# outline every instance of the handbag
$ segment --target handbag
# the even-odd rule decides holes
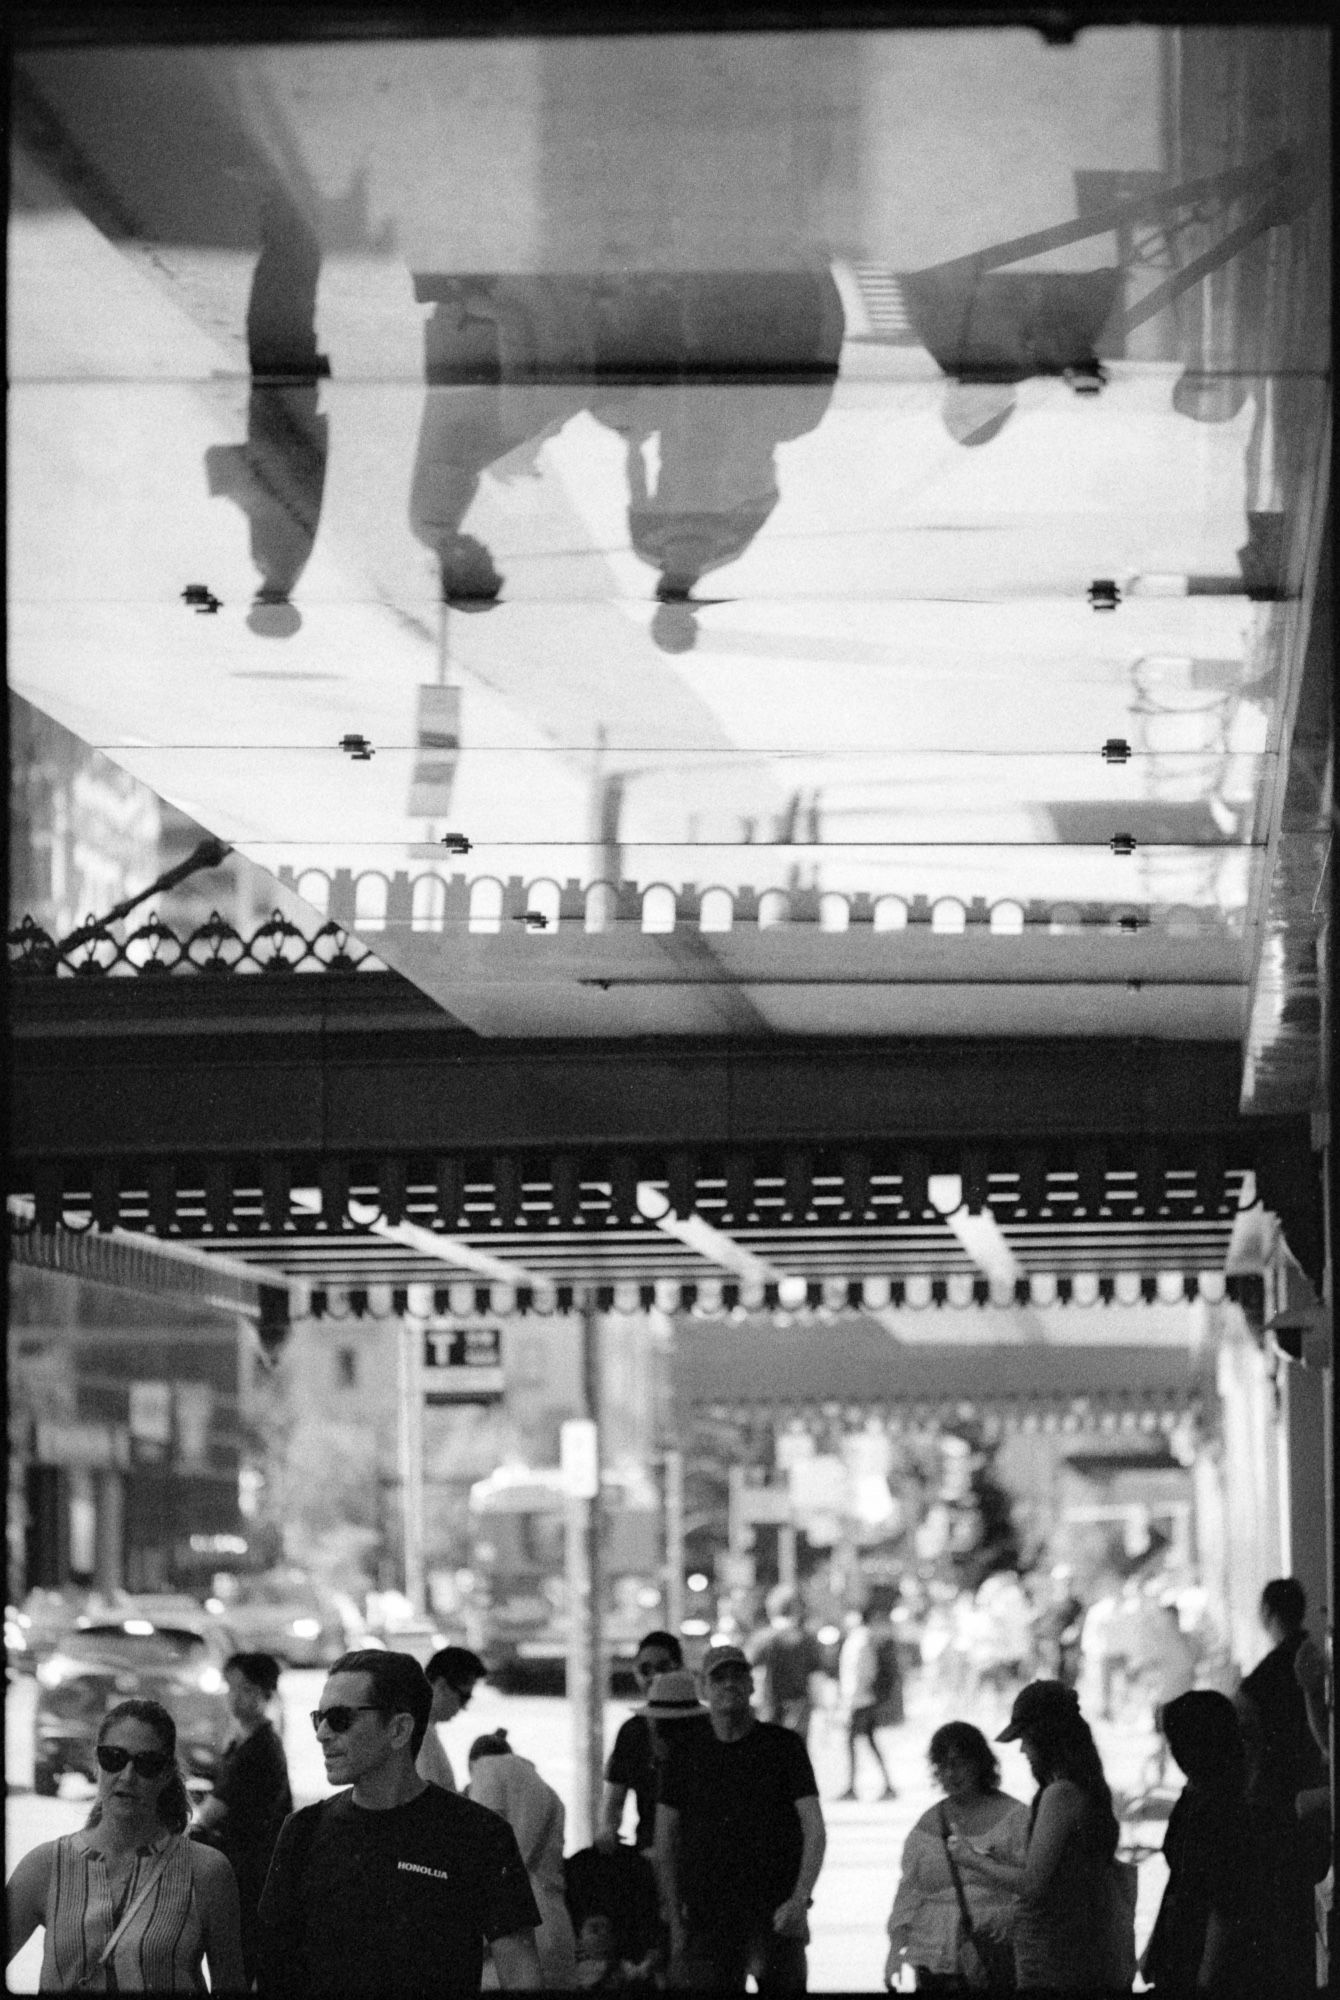
[[[959,1905],[963,1934],[960,1950],[960,1963],[969,1985],[977,1990],[1008,1991],[1015,1989],[1016,1979],[1013,1948],[1007,1939],[1000,1939],[977,1929],[973,1921],[959,1871],[949,1844],[950,1824],[946,1808],[942,1804],[939,1816],[947,1863]]]

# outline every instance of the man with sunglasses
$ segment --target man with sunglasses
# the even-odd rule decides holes
[[[470,1703],[476,1683],[487,1677],[487,1668],[480,1657],[464,1647],[453,1645],[438,1650],[428,1661],[424,1671],[432,1693],[429,1725],[416,1761],[419,1776],[452,1792],[459,1789],[438,1725],[449,1722]]]
[[[313,1719],[330,1783],[346,1789],[289,1817],[282,1831],[261,1901],[259,1991],[271,2000],[312,2000],[330,1994],[401,2000],[478,1995],[487,1945],[504,1990],[538,1989],[543,1982],[533,1933],[540,1917],[514,1834],[499,1816],[438,1785],[425,1783],[415,1766],[432,1707],[432,1694],[420,1664],[407,1654],[370,1649],[346,1653],[331,1668]]]

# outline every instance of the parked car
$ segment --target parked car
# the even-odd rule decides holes
[[[5,1653],[7,1673],[32,1673],[36,1664],[29,1641],[30,1618],[15,1606],[7,1605],[5,1609]]]
[[[85,1618],[129,1615],[135,1601],[120,1589],[104,1593],[85,1586],[67,1584],[59,1588],[34,1587],[27,1595],[17,1613],[34,1666],[56,1649],[66,1636]]]
[[[212,1781],[231,1725],[222,1664],[237,1644],[227,1626],[199,1610],[193,1618],[183,1611],[158,1619],[140,1615],[86,1619],[38,1664],[34,1735],[34,1790],[41,1796],[55,1796],[62,1773],[75,1772],[93,1780],[96,1770],[95,1749],[97,1729],[108,1708],[128,1697],[156,1699],[171,1711],[177,1725],[180,1756],[188,1776]]]
[[[364,1643],[375,1645],[380,1644],[390,1650],[411,1654],[424,1667],[432,1655],[449,1642],[443,1632],[424,1619],[397,1620],[381,1627],[379,1635],[369,1637]]]
[[[352,1643],[342,1614],[333,1596],[302,1571],[288,1568],[237,1578],[237,1589],[226,1602],[226,1618],[242,1649],[268,1652],[293,1667],[327,1667]]]

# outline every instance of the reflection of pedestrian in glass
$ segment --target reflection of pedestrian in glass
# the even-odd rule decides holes
[[[318,412],[318,381],[330,368],[316,348],[315,317],[320,248],[312,228],[286,195],[277,191],[267,196],[261,216],[262,248],[253,277],[247,315],[248,358],[252,378],[245,445],[209,448],[205,458],[210,494],[233,499],[249,519],[252,558],[261,580],[247,623],[258,636],[284,638],[299,630],[302,618],[290,598],[314,547],[323,497],[328,447],[328,420]]]
[[[702,576],[737,559],[749,547],[779,502],[775,448],[816,428],[829,404],[839,362],[843,329],[841,301],[830,272],[823,270],[776,273],[705,274],[657,282],[660,359],[669,380],[642,387],[617,407],[595,411],[627,440],[630,539],[636,552],[659,572],[652,639],[667,652],[687,651],[697,638],[691,593]],[[656,437],[656,471],[650,473],[644,448]]]
[[[449,276],[415,275],[416,298],[436,304],[425,328],[426,396],[408,509],[413,533],[438,558],[443,601],[460,610],[487,610],[497,602],[503,581],[485,544],[462,528],[485,470],[523,445],[537,446],[589,403],[594,370],[593,321],[588,286],[579,281],[545,277],[461,279]]]

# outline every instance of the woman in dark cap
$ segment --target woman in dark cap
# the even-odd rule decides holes
[[[1237,1716],[1230,1700],[1219,1692],[1193,1689],[1165,1705],[1161,1725],[1171,1753],[1188,1780],[1170,1815],[1163,1848],[1170,1875],[1141,1970],[1158,1994],[1203,1994],[1218,2000],[1241,2000],[1268,1991],[1271,1985],[1256,1837],[1246,1801],[1246,1756]]]
[[[1017,1892],[1019,1898],[1013,1934],[1018,1984],[1021,1989],[1101,1989],[1111,1984],[1112,1870],[1119,1830],[1097,1748],[1074,1691],[1058,1681],[1031,1682],[1016,1696],[1009,1723],[997,1741],[1019,1741],[1039,1788],[1031,1804],[1027,1853],[1022,1867],[986,1854],[954,1836],[950,1844],[962,1874],[975,1873]]]

